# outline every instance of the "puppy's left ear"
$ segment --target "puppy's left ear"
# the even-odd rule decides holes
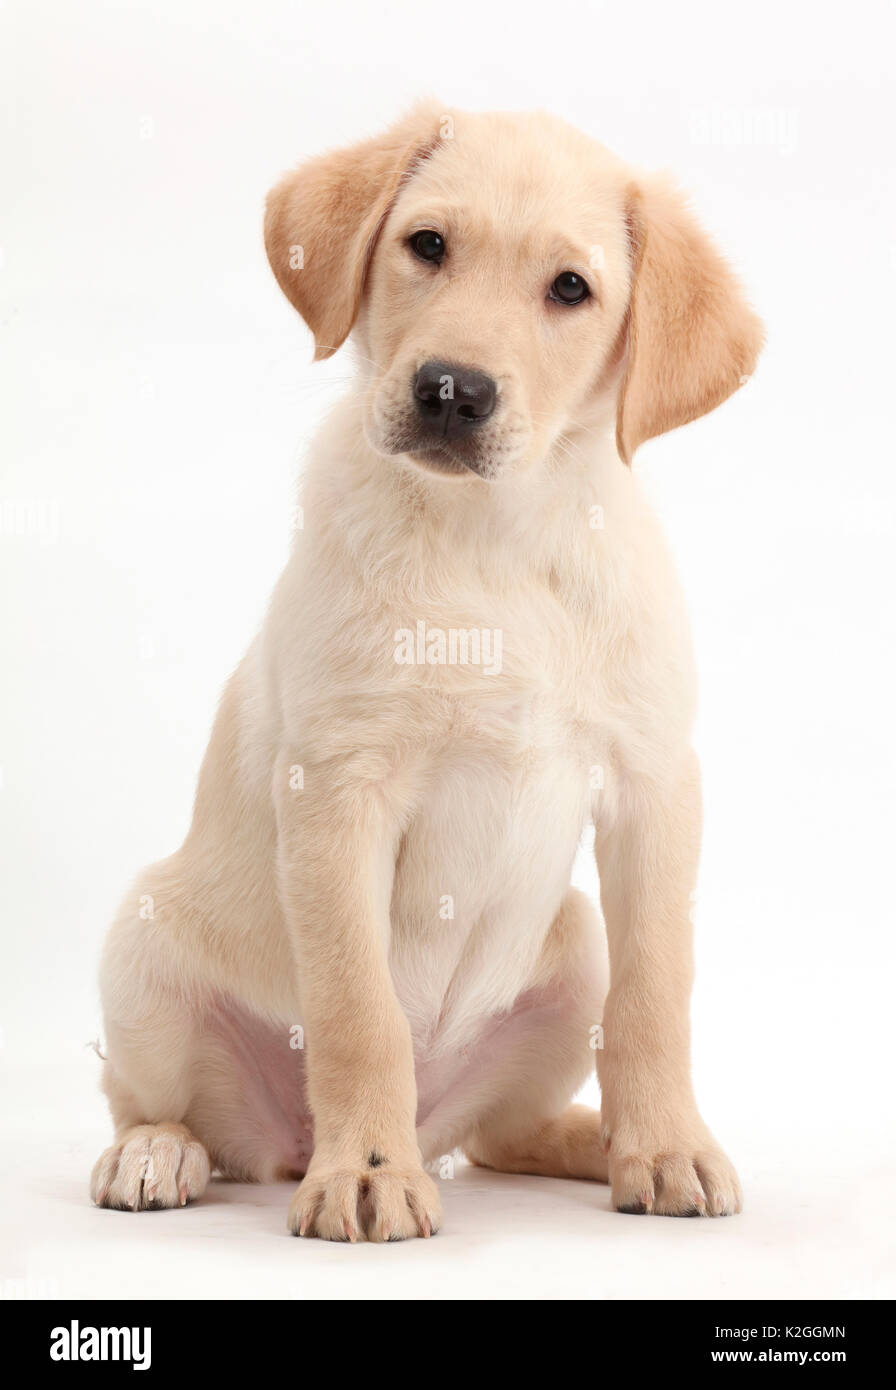
[[[626,464],[642,442],[706,414],[734,392],[752,372],[764,339],[763,325],[747,303],[735,276],[688,210],[682,196],[670,185],[646,183],[629,188],[628,209],[633,275],[627,329],[626,368],[617,408],[617,447]]]
[[[266,252],[280,287],[314,333],[316,342],[315,360],[328,358],[340,347],[352,328],[361,299],[366,273],[379,230],[403,182],[418,161],[430,152],[439,138],[439,109],[428,103],[417,107],[381,136],[314,158],[287,176],[268,195],[264,227]]]

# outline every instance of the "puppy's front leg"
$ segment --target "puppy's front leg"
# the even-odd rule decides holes
[[[690,897],[695,883],[701,830],[700,770],[690,752],[663,783],[626,784],[615,821],[602,832],[599,820],[596,846],[610,956],[610,987],[604,1015],[603,1049],[598,1051],[604,1137],[609,1146],[609,1170],[614,1207],[621,1211],[673,1215],[724,1215],[741,1210],[741,1193],[737,1175],[698,1114],[691,1083],[689,1005],[693,971]]]
[[[281,900],[296,953],[305,1030],[308,1094],[314,1121],[314,1153],[306,1174],[291,1203],[288,1224],[293,1233],[343,1241],[365,1236],[377,1242],[433,1233],[441,1222],[440,1204],[435,1185],[423,1169],[415,1132],[416,1090],[410,1027],[395,995],[388,965],[391,894],[403,806],[394,786],[352,780],[333,767],[306,769],[302,791],[290,789],[290,759],[283,757],[277,767],[278,851]]]

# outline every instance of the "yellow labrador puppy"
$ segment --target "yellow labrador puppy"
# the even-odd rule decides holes
[[[272,191],[264,229],[274,275],[328,357],[352,334],[359,349],[358,379],[313,443],[304,484],[304,520],[262,630],[226,688],[201,772],[192,827],[180,851],[141,874],[107,940],[101,972],[108,1053],[104,1080],[117,1135],[92,1172],[93,1200],[122,1210],[177,1206],[201,1195],[212,1168],[245,1180],[302,1179],[289,1208],[289,1229],[300,1235],[377,1241],[432,1234],[442,1220],[433,1163],[456,1148],[492,1169],[608,1181],[618,1211],[675,1215],[736,1213],[742,1203],[737,1175],[696,1109],[689,1066],[690,915],[701,829],[699,773],[690,742],[695,686],[686,618],[665,546],[628,467],[640,443],[712,410],[752,372],[763,333],[730,272],[672,187],[635,173],[590,139],[546,115],[448,115],[423,106],[379,138],[310,161]],[[576,846],[593,818],[606,942],[594,907],[569,884]],[[569,1103],[597,1059],[603,1114]]]

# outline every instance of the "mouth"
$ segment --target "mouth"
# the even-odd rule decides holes
[[[487,480],[494,476],[495,470],[487,455],[472,438],[457,440],[440,439],[428,433],[424,435],[416,430],[407,430],[394,437],[380,450],[388,456],[406,455],[415,465],[426,471],[446,477],[463,477],[471,475]]]
[[[430,471],[446,475],[461,476],[471,473],[482,478],[490,476],[492,471],[481,458],[477,458],[474,454],[449,445],[426,441],[403,450],[414,462]]]

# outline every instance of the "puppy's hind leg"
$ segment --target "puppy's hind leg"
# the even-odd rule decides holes
[[[209,1181],[211,1166],[208,1151],[180,1119],[184,1105],[173,1098],[168,1087],[168,1099],[161,1101],[162,1089],[151,1099],[152,1081],[158,1086],[160,1077],[152,1077],[145,1065],[141,1076],[143,1100],[122,1080],[111,1062],[106,1061],[103,1087],[109,1099],[116,1132],[115,1142],[102,1153],[93,1168],[90,1184],[90,1196],[97,1206],[132,1211],[183,1206],[201,1196]],[[178,1119],[155,1120],[156,1114],[170,1114]]]
[[[102,1085],[108,1099],[115,1129],[115,1142],[103,1152],[92,1170],[89,1194],[98,1206],[126,1210],[179,1207],[200,1196],[208,1184],[211,1165],[208,1151],[185,1124],[194,1086],[195,1021],[184,1001],[158,983],[146,952],[127,918],[114,926],[106,948],[102,978],[107,1050]]]
[[[529,1174],[608,1182],[608,1161],[600,1132],[600,1112],[581,1105],[571,1105],[558,1116],[549,1118],[522,1133],[516,1125],[504,1131],[499,1124],[483,1128],[466,1144],[467,1155],[476,1165],[510,1173]]]

